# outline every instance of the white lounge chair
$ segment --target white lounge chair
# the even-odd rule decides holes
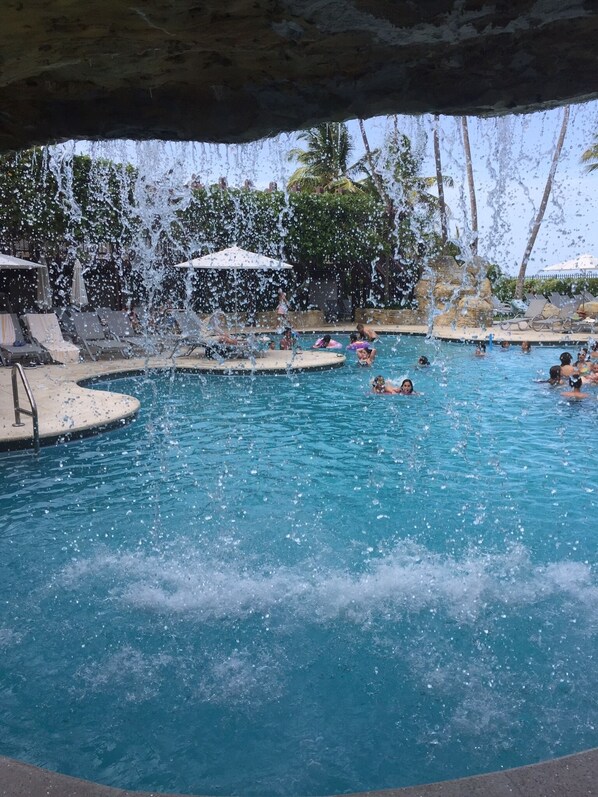
[[[48,351],[53,361],[63,364],[74,363],[80,360],[80,349],[74,344],[64,339],[56,314],[52,313],[36,314],[28,313],[23,316],[24,322],[29,331],[31,339]]]

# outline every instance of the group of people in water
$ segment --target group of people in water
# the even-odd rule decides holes
[[[559,358],[560,363],[550,367],[548,379],[539,381],[554,387],[569,387],[560,394],[564,398],[576,400],[591,398],[591,394],[583,391],[584,386],[598,386],[598,341],[593,341],[590,347],[582,347],[578,352],[576,362],[570,352],[562,352]],[[487,344],[479,341],[473,355],[479,357],[484,357],[487,352]],[[524,340],[520,345],[522,354],[530,354],[532,349],[531,343]],[[510,350],[511,345],[510,341],[502,341],[498,346],[500,351]]]

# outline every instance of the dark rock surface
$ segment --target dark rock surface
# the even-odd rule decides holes
[[[498,114],[543,108],[598,96],[597,50],[598,4],[593,0],[308,0],[68,0],[2,0],[0,34],[0,151],[71,138],[152,138],[233,142],[244,141],[329,120],[388,113]]]

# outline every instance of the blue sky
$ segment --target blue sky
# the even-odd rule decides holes
[[[468,118],[475,178],[480,232],[479,253],[512,274],[517,272],[544,188],[562,119],[562,109],[496,118]],[[244,145],[220,145],[195,142],[81,142],[62,145],[67,151],[73,148],[93,155],[134,162],[145,173],[148,180],[160,179],[179,186],[195,173],[203,182],[213,182],[223,175],[231,185],[242,185],[248,178],[258,187],[264,187],[273,180],[282,188],[297,164],[288,161],[287,152],[298,143],[294,134],[284,134],[271,139]],[[588,174],[580,162],[581,153],[591,144],[598,129],[598,102],[572,106],[569,127],[550,202],[528,268],[531,275],[544,266],[571,259],[585,252],[598,256],[598,228],[596,221],[598,173]],[[453,177],[454,187],[447,189],[447,201],[451,211],[450,236],[467,235],[469,206],[459,118],[441,117],[441,147],[444,173]],[[410,137],[414,146],[424,156],[423,174],[433,176],[432,116],[398,116],[398,128]],[[367,120],[366,127],[372,148],[380,145],[389,122],[388,116]],[[364,154],[357,122],[348,122],[355,146],[354,160]]]

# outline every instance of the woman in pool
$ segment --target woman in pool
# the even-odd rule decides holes
[[[371,366],[375,360],[376,354],[376,349],[367,346],[356,350],[357,364],[361,366]]]
[[[379,375],[374,378],[372,385],[372,392],[376,394],[400,394],[402,389],[387,382],[383,376]]]
[[[531,343],[528,341],[523,341],[521,344],[521,351],[523,354],[527,354],[531,353],[532,347],[531,348]]]
[[[569,384],[572,390],[561,393],[561,396],[568,399],[579,400],[589,398],[591,394],[582,392],[582,378],[578,375],[574,375],[569,378]]]
[[[360,338],[357,332],[351,332],[350,335],[350,341],[346,348],[349,350],[356,350],[369,347],[368,341]]]
[[[403,395],[419,395],[414,390],[413,384],[412,380],[407,378],[402,381],[400,388],[400,393]]]
[[[339,349],[342,348],[342,344],[332,339],[330,335],[326,334],[320,338],[315,343],[312,348],[320,349],[325,348]]]
[[[486,355],[486,344],[483,342],[478,343],[478,344],[474,353],[474,355],[478,357],[482,357]]]
[[[574,366],[576,370],[579,374],[584,375],[588,374],[590,370],[588,360],[588,348],[582,348],[578,354],[578,358]]]
[[[559,386],[564,384],[564,379],[562,378],[561,367],[560,365],[552,365],[549,371],[549,379],[545,381],[552,386]]]

